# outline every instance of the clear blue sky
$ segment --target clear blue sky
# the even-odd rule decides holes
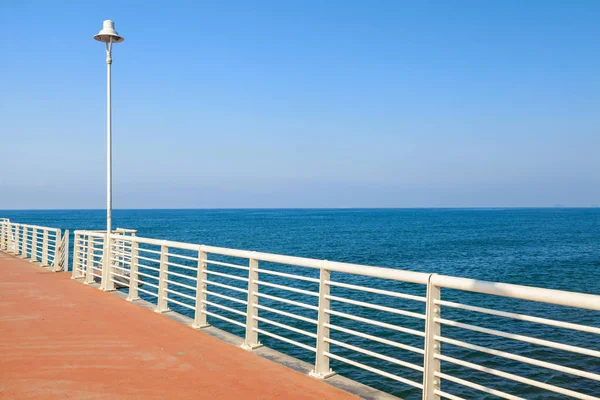
[[[105,204],[105,56],[103,46],[92,38],[106,19],[113,19],[125,42],[115,46],[113,58],[114,208],[243,207],[431,207],[600,205],[600,2],[596,1],[223,1],[205,2],[0,0],[0,25],[3,30],[0,90],[0,208],[102,208]]]

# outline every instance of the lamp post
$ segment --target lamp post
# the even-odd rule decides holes
[[[110,235],[112,231],[112,132],[111,109],[111,76],[112,54],[112,44],[123,42],[124,38],[118,35],[114,28],[114,23],[110,20],[104,20],[102,29],[98,34],[94,36],[95,40],[105,43],[106,47],[107,79],[107,228],[104,246],[104,263],[102,271],[101,290],[110,290],[114,289],[114,284],[110,279],[110,274],[109,267],[111,264],[111,254]]]

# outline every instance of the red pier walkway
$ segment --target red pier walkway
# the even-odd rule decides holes
[[[26,261],[0,253],[0,399],[280,399],[357,399],[353,395],[246,351],[139,306],[70,279],[70,274],[49,272]]]

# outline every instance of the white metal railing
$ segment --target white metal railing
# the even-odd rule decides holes
[[[104,270],[103,266],[106,261],[104,255],[105,251],[106,231],[75,231],[74,238],[74,248],[72,277],[76,279],[84,277],[86,283],[102,282],[104,278],[102,274]],[[129,265],[131,258],[129,247],[121,238],[131,236],[135,236],[137,230],[118,228],[112,232],[116,234],[111,240],[112,245],[111,250],[111,270],[124,269],[126,265]],[[119,287],[128,286],[128,277],[123,278],[120,282],[119,278],[112,277],[109,282],[104,282],[102,289],[111,290]]]
[[[422,399],[459,399],[464,390],[474,391],[466,398],[480,398],[486,394],[508,399],[520,399],[518,388],[503,381],[525,385],[542,397],[553,393],[579,399],[600,399],[598,360],[600,353],[598,315],[594,314],[591,325],[576,323],[484,307],[500,298],[600,312],[600,296],[384,268],[223,248],[116,234],[111,235],[111,262],[107,273],[103,268],[105,232],[75,231],[73,276],[89,283],[109,277],[103,288],[128,287],[128,300],[142,299],[156,303],[156,312],[168,312],[172,306],[187,311],[194,317],[194,327],[201,328],[220,320],[230,325],[232,330],[244,336],[243,348],[254,349],[262,345],[259,339],[284,342],[296,349],[298,358],[310,359],[315,364],[311,376],[326,378],[334,374],[329,365],[332,359],[336,365],[362,369],[422,392]],[[576,366],[564,366],[535,357],[535,346],[576,354]],[[539,371],[525,376],[519,375],[521,368],[512,366],[509,373],[499,368],[497,358],[537,368],[554,374],[551,378],[539,380]],[[535,328],[514,333],[504,329],[512,325],[500,321],[482,320],[479,316],[513,320],[531,324]],[[587,382],[578,386],[583,392],[555,385],[550,380],[574,376]],[[562,329],[593,335],[579,343],[574,335],[562,336],[569,344],[547,339]],[[501,346],[498,338],[516,342],[518,346]],[[481,356],[465,358],[465,351],[477,353]],[[494,327],[478,326],[482,322],[500,325]],[[595,363],[588,363],[578,357],[591,357]],[[536,337],[534,332],[541,332],[547,337]],[[475,306],[464,301],[475,300]]]
[[[20,256],[32,262],[40,263],[42,266],[49,267],[55,272],[68,270],[69,256],[69,231],[65,230],[64,237],[60,229],[34,225],[13,223],[8,219],[4,218],[0,220],[0,250],[9,253]]]

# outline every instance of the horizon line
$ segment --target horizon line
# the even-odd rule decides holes
[[[274,210],[470,210],[490,210],[513,209],[595,209],[600,208],[600,205],[582,206],[561,206],[463,206],[450,206],[446,207],[442,206],[436,207],[193,207],[171,208],[113,208],[112,211],[136,211],[173,210]],[[0,211],[81,211],[105,211],[107,208],[41,208],[19,209],[0,209]]]

